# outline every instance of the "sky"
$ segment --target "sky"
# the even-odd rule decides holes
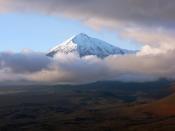
[[[0,84],[15,83],[47,83],[69,83],[73,84],[86,83],[102,80],[110,80],[133,81],[151,81],[163,78],[175,80],[175,64],[174,60],[175,56],[175,0],[89,0],[0,0]],[[58,54],[53,58],[48,58],[45,54],[50,48],[72,36],[81,33],[85,33],[93,37],[99,38],[119,47],[129,49],[140,49],[136,54],[120,56],[116,55],[111,55],[103,59],[98,58],[95,56],[88,56],[81,58],[75,55],[71,54],[66,55],[62,54]]]
[[[1,44],[0,51],[11,51],[18,52],[24,49],[31,49],[35,51],[47,52],[49,49],[71,37],[80,33],[85,33],[89,35],[90,36],[101,39],[108,42],[113,45],[128,49],[136,50],[140,48],[140,46],[134,42],[127,40],[124,39],[120,37],[114,32],[107,29],[102,29],[98,31],[88,26],[77,20],[74,20],[70,18],[65,18],[62,16],[49,16],[37,13],[36,14],[28,13],[4,13],[0,14],[0,42]]]

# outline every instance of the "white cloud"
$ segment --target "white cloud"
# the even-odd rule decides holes
[[[156,80],[160,78],[175,79],[175,68],[174,64],[175,51],[171,51],[165,54],[134,55],[118,56],[110,56],[104,59],[100,59],[94,56],[89,56],[82,58],[77,57],[79,56],[73,55],[60,55],[52,59],[45,56],[41,54],[35,53],[30,53],[27,55],[22,53],[20,54],[5,54],[1,55],[0,63],[0,83],[8,83],[8,81],[13,81],[13,83],[20,84],[21,82],[25,83],[52,84],[59,84],[64,83],[75,84],[86,83],[105,80],[111,80],[134,81],[145,81]],[[30,66],[27,66],[26,63],[31,64]]]

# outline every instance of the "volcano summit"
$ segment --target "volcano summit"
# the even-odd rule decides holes
[[[94,55],[100,58],[102,58],[106,57],[110,55],[122,55],[131,54],[135,53],[135,51],[125,50],[127,49],[122,49],[113,45],[110,44],[104,41],[94,38],[82,33],[81,33],[77,35],[73,37],[72,37],[64,42],[58,45],[51,49],[47,55],[48,56],[53,57],[58,54],[60,53],[63,54],[71,54],[71,53],[79,55],[81,57],[92,55]]]

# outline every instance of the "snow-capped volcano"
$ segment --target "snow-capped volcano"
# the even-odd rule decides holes
[[[59,53],[68,54],[73,53],[77,54],[81,57],[82,57],[90,55],[94,55],[101,58],[107,57],[107,56],[116,54],[118,55],[122,55],[127,54],[134,53],[134,51],[131,51],[119,48],[112,45],[104,41],[94,38],[88,36],[88,35],[82,33],[76,36],[72,37],[64,42],[58,45],[51,49],[47,55],[52,57]]]

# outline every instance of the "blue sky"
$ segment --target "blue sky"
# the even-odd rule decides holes
[[[25,48],[34,50],[35,51],[40,51],[44,52],[49,50],[50,48],[74,35],[81,33],[85,33],[89,35],[106,41],[122,48],[133,49],[137,49],[140,47],[137,45],[133,42],[126,40],[120,39],[122,38],[117,37],[117,33],[106,29],[103,29],[99,31],[97,31],[87,26],[80,21],[76,20],[68,19],[61,17],[57,16],[48,16],[39,14],[19,13],[3,13],[5,14],[0,14],[0,51],[13,51],[17,52]]]

